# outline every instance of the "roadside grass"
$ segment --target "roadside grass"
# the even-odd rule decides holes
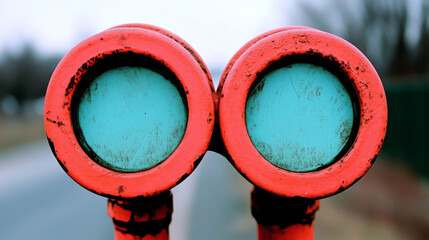
[[[34,140],[43,139],[45,135],[43,124],[43,120],[42,116],[38,115],[34,115],[32,116],[10,117],[4,116],[0,116],[0,151],[21,144]]]

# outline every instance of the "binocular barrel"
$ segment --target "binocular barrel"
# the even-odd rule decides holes
[[[216,94],[209,71],[200,56],[184,41],[174,34],[158,27],[142,24],[127,24],[110,28],[83,41],[66,54],[53,73],[46,93],[44,114],[46,134],[54,155],[66,173],[83,187],[95,193],[109,198],[108,211],[114,222],[116,239],[168,239],[168,228],[172,212],[172,196],[170,190],[193,172],[209,148],[224,155],[243,176],[255,186],[252,195],[252,212],[258,224],[258,239],[314,239],[312,222],[319,205],[319,199],[341,192],[360,179],[374,163],[383,143],[387,124],[387,103],[382,83],[372,64],[357,48],[339,37],[314,29],[300,26],[275,29],[256,37],[243,46],[232,58],[224,70]]]
[[[366,173],[373,163],[379,152],[385,136],[387,121],[387,106],[384,90],[377,73],[366,57],[356,48],[344,40],[330,34],[313,29],[296,27],[276,30],[260,36],[249,42],[231,60],[223,74],[218,92],[219,102],[219,122],[222,139],[234,165],[240,173],[257,186],[280,196],[289,197],[322,198],[342,191],[351,185]]]
[[[209,71],[201,59],[189,45],[178,37],[162,29],[147,25],[134,24],[115,27],[100,33],[82,42],[70,51],[60,62],[52,76],[47,90],[45,104],[45,126],[47,135],[53,151],[64,170],[77,182],[89,190],[104,196],[128,199],[154,195],[170,189],[188,176],[200,162],[208,147],[213,129],[214,121],[213,85]]]

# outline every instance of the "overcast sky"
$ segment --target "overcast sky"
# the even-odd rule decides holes
[[[140,0],[120,1],[106,0],[102,1],[74,0],[65,1],[51,0],[32,1],[28,0],[16,0],[10,1],[0,0],[0,51],[13,51],[20,48],[25,41],[33,43],[39,53],[59,53],[64,54],[79,42],[88,37],[113,26],[126,23],[146,23],[158,26],[174,32],[194,47],[208,65],[225,65],[231,56],[247,41],[263,32],[282,26],[287,25],[284,8],[290,1],[272,0],[259,1],[255,0],[219,0],[213,1],[191,0],[170,1],[162,0]]]

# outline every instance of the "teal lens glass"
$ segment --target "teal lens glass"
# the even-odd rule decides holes
[[[250,138],[256,148],[264,158],[277,167],[294,172],[311,172],[328,166],[334,162],[338,154],[343,150],[350,138],[354,124],[354,110],[352,100],[348,91],[339,78],[323,67],[306,63],[296,63],[272,71],[265,75],[250,91],[246,104],[246,126]]]
[[[144,67],[136,67],[124,66],[107,70],[90,82],[88,86],[83,90],[76,107],[75,114],[77,114],[75,124],[79,130],[79,140],[85,151],[90,153],[96,162],[105,167],[120,172],[137,172],[153,168],[169,157],[179,145],[185,133],[188,115],[186,102],[175,85],[161,74]]]

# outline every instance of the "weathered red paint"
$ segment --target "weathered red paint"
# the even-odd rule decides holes
[[[299,198],[287,198],[275,195],[259,188],[255,187],[251,195],[251,206],[253,215],[258,224],[258,239],[262,240],[269,239],[273,239],[310,240],[314,240],[314,233],[313,222],[315,214],[319,207],[319,200]]]
[[[284,27],[272,30],[259,35],[248,42],[239,49],[232,57],[223,71],[218,85],[217,91],[216,91],[218,96],[217,100],[219,100],[219,97],[226,79],[232,67],[241,55],[253,45],[260,40],[273,34],[285,31],[297,29],[309,29],[308,27],[302,26],[287,26],[289,27]]]
[[[265,190],[284,197],[322,198],[340,192],[353,184],[369,170],[381,148],[385,136],[387,121],[387,105],[383,87],[376,71],[367,58],[351,44],[340,38],[324,32],[313,29],[301,29],[297,28],[265,34],[248,43],[231,60],[223,74],[223,86],[218,94],[219,98],[219,122],[222,138],[232,162],[239,172],[254,184]],[[258,74],[275,62],[295,55],[306,56],[315,56],[326,59],[334,63],[346,75],[358,98],[357,107],[360,113],[358,130],[354,141],[351,147],[337,162],[326,168],[314,172],[300,173],[293,172],[278,168],[263,158],[253,145],[247,133],[245,121],[245,106],[248,93]]]
[[[186,42],[181,38],[175,34],[171,32],[153,25],[147,24],[136,23],[133,23],[129,24],[125,24],[116,26],[110,29],[125,28],[138,28],[145,29],[153,31],[158,32],[170,38],[178,43],[189,52],[200,65],[201,68],[204,72],[205,73],[214,94],[214,87],[211,75],[208,68],[198,53]]]
[[[51,78],[45,98],[44,121],[47,136],[56,157],[64,169],[74,180],[87,189],[101,195],[116,198],[127,199],[150,196],[169,190],[187,177],[196,167],[204,155],[208,147],[213,129],[215,115],[213,99],[213,84],[208,70],[201,59],[186,42],[167,31],[149,27],[145,29],[144,25],[123,25],[97,34],[80,43],[65,56],[58,65]],[[82,149],[75,136],[71,118],[71,103],[75,89],[83,75],[104,56],[130,52],[136,54],[148,56],[162,63],[176,75],[183,87],[187,98],[189,112],[187,128],[182,141],[173,154],[157,167],[145,171],[134,173],[121,173],[110,170],[95,163]]]
[[[109,199],[108,204],[108,214],[113,220],[115,228],[115,240],[150,240],[154,239],[161,240],[169,240],[168,227],[170,223],[173,210],[173,204],[171,191],[168,191],[158,195],[127,201]]]
[[[126,24],[109,29],[86,40],[69,52],[59,64],[52,77],[47,91],[45,107],[45,128],[53,151],[65,171],[77,182],[89,190],[101,195],[117,199],[109,199],[108,212],[115,224],[115,239],[168,239],[168,226],[171,220],[172,200],[170,189],[189,175],[202,158],[209,144],[215,121],[215,104],[219,112],[219,126],[224,144],[234,166],[257,187],[252,193],[252,212],[258,223],[258,239],[314,239],[312,220],[320,204],[317,199],[341,192],[363,176],[373,163],[382,145],[387,123],[387,106],[383,88],[375,70],[367,59],[353,46],[341,39],[326,33],[303,27],[291,27],[274,30],[263,34],[250,41],[235,54],[223,72],[218,89],[217,98],[213,99],[213,86],[208,69],[195,51],[186,43],[174,34],[151,25],[135,24]],[[92,161],[81,148],[75,137],[71,119],[71,102],[75,89],[86,70],[98,62],[105,54],[112,55],[125,52],[146,55],[164,64],[177,76],[187,95],[189,113],[188,124],[184,139],[174,153],[165,161],[153,169],[136,173],[120,173],[105,168]],[[319,171],[304,173],[296,173],[275,167],[263,158],[252,144],[246,130],[244,110],[248,92],[258,74],[275,62],[292,55],[305,55],[322,57],[336,63],[347,76],[357,94],[360,114],[358,133],[351,149],[336,163]]]
[[[274,226],[268,226],[258,225],[257,229],[258,233],[258,238],[256,239],[263,240],[271,239],[274,240],[314,240],[314,230],[313,225],[303,225],[297,224],[288,227],[284,229],[280,228],[278,225]]]
[[[237,51],[230,60],[227,65],[224,69],[221,75],[216,92],[214,99],[216,110],[216,116],[220,116],[219,115],[219,101],[221,97],[221,93],[226,79],[232,67],[240,56],[250,47],[260,40],[266,37],[279,32],[296,29],[308,29],[308,27],[300,26],[287,26],[289,27],[284,27],[272,30],[264,33],[256,37],[248,42]],[[215,126],[211,142],[209,149],[218,153],[229,159],[231,158],[229,154],[226,149],[221,136],[219,124],[219,118],[217,117]]]

